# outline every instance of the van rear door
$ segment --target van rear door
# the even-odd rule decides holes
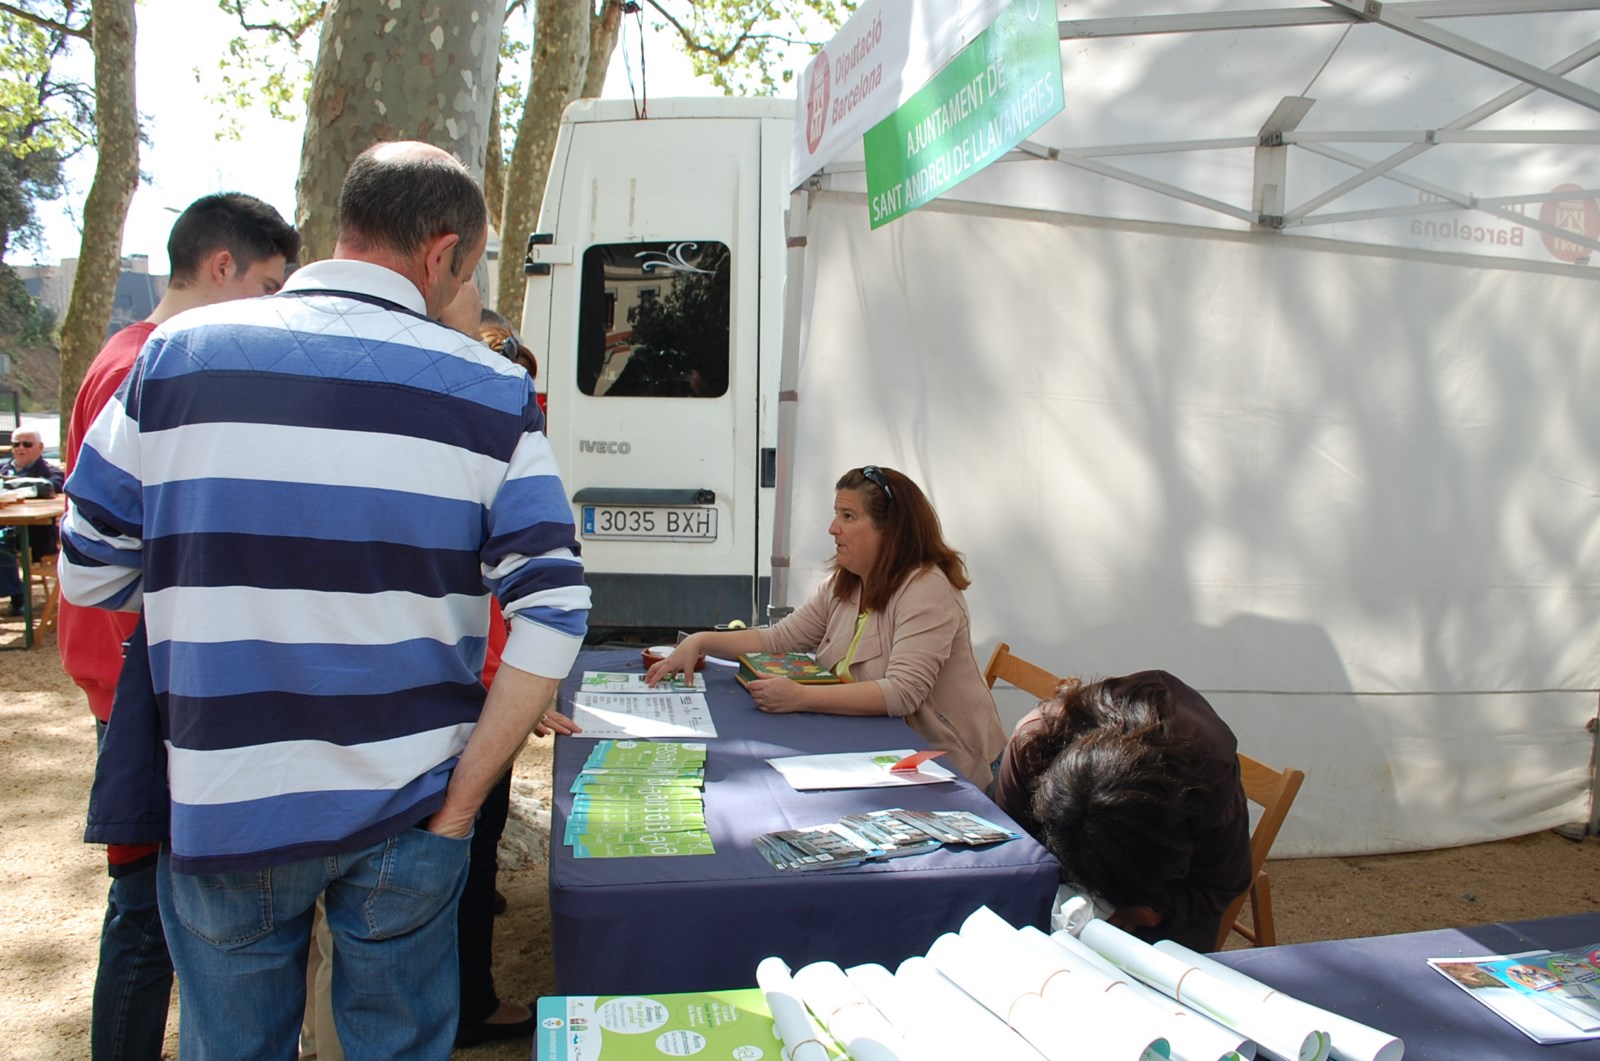
[[[554,216],[540,219],[555,244],[541,256],[551,260],[546,378],[549,430],[570,490],[594,604],[592,628],[702,626],[755,616],[759,447],[757,435],[761,122],[748,120],[653,118],[647,121],[575,121],[552,181]]]

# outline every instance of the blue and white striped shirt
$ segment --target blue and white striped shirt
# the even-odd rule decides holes
[[[567,499],[527,374],[475,341],[426,318],[420,292],[402,276],[370,263],[331,259],[299,269],[278,296],[209,306],[177,316],[152,333],[124,387],[91,426],[69,484],[61,566],[63,592],[75,603],[146,612],[155,690],[167,726],[174,868],[195,872],[253,869],[358,848],[416,822],[440,806],[448,777],[478,718],[491,591],[512,621],[504,662],[531,673],[560,678],[569,670],[585,632],[589,599]]]

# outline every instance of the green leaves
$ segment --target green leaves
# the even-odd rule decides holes
[[[208,100],[218,106],[220,123],[216,134],[219,139],[241,139],[244,118],[262,106],[274,119],[297,123],[304,119],[322,18],[326,7],[324,0],[216,0],[218,8],[236,19],[240,33],[231,39],[217,63],[220,87],[206,95]],[[198,67],[195,80],[202,80]]]

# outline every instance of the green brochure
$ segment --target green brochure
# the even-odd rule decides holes
[[[715,851],[709,835],[701,833],[679,834],[646,834],[638,838],[636,842],[611,842],[605,837],[594,838],[579,836],[571,843],[574,858],[607,858],[665,856],[714,855]]]
[[[777,1061],[783,1051],[761,989],[647,996],[552,996],[538,999],[535,1039],[535,1061],[658,1061],[663,1058],[699,1057],[743,1061]]]

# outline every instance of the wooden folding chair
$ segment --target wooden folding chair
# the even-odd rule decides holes
[[[984,679],[991,690],[998,678],[1033,695],[1041,701],[1052,698],[1062,680],[1044,669],[1011,653],[1008,643],[1001,642],[996,647],[984,671]]]
[[[33,585],[39,585],[44,595],[45,603],[35,622],[35,635],[40,634],[54,627],[57,617],[59,597],[59,582],[56,567],[57,555],[52,554],[42,557],[32,557],[28,579],[30,591]]]
[[[1240,753],[1238,757],[1243,787],[1248,800],[1262,807],[1263,811],[1251,835],[1252,882],[1250,887],[1233,901],[1223,914],[1215,949],[1220,951],[1231,932],[1237,932],[1254,946],[1275,946],[1275,930],[1271,906],[1270,878],[1264,867],[1271,847],[1286,817],[1305,775],[1299,769],[1289,768],[1279,771]],[[1239,918],[1246,900],[1251,904],[1251,923],[1247,925]]]

